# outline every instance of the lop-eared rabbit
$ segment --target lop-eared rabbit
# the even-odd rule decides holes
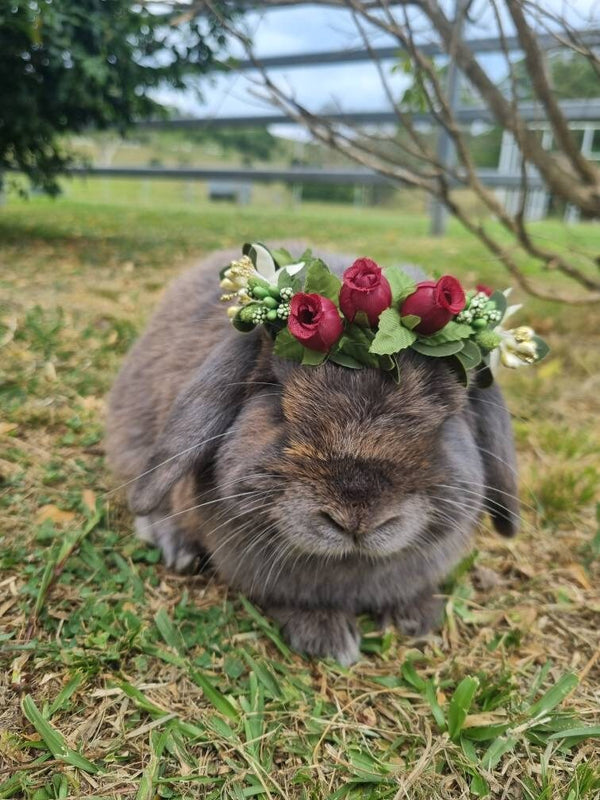
[[[426,358],[410,350],[400,353],[400,384],[378,369],[351,370],[331,363],[312,368],[276,358],[271,339],[262,327],[244,335],[233,328],[220,301],[218,270],[239,255],[237,251],[215,253],[177,279],[168,289],[144,332],[125,360],[109,399],[107,449],[110,466],[120,481],[128,483],[128,500],[139,536],[161,548],[166,565],[182,571],[207,558],[222,581],[245,594],[281,625],[285,637],[296,650],[350,664],[360,656],[356,615],[369,612],[382,624],[394,623],[406,635],[423,635],[440,620],[439,583],[468,551],[476,524],[487,510],[498,532],[513,536],[519,523],[514,449],[510,420],[499,387],[479,388],[475,380],[465,389],[442,359]],[[339,274],[354,258],[318,253]],[[292,253],[304,247],[291,244]]]

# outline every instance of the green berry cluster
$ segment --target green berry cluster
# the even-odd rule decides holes
[[[468,324],[477,330],[481,330],[491,325],[497,324],[501,321],[502,315],[492,300],[483,292],[468,292],[466,296],[466,307],[456,316],[456,321],[460,323]]]
[[[257,324],[268,322],[283,321],[288,319],[290,311],[290,301],[294,293],[292,287],[284,287],[280,289],[276,286],[271,285],[259,278],[251,278],[248,282],[247,292],[250,299],[250,305],[243,316],[247,317],[247,321]]]

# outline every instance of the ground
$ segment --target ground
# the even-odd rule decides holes
[[[600,538],[597,496],[600,481],[598,420],[600,320],[597,308],[576,309],[530,301],[527,316],[552,345],[552,355],[536,369],[502,375],[517,437],[524,524],[519,538],[504,540],[483,526],[474,553],[445,587],[446,617],[442,632],[419,642],[376,630],[364,619],[363,659],[349,670],[325,661],[308,661],[288,650],[274,626],[249,604],[209,576],[180,577],[164,569],[155,550],[136,541],[123,499],[103,464],[102,433],[104,398],[123,356],[145,321],[166,282],[195,258],[216,247],[282,236],[307,237],[316,244],[379,258],[419,262],[428,269],[458,274],[466,284],[481,280],[502,287],[509,282],[490,256],[453,225],[446,239],[428,239],[426,219],[371,209],[304,207],[300,209],[106,204],[83,196],[79,199],[12,201],[0,211],[0,798],[311,798],[402,798],[429,800],[483,796],[542,800],[600,798]],[[600,227],[580,224],[565,234],[556,223],[543,223],[536,235],[598,253]]]

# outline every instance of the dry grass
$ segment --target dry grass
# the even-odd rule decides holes
[[[234,217],[228,207],[209,212],[211,225],[202,229],[196,218],[165,210],[155,217],[129,210],[41,203],[16,205],[0,213],[0,797],[77,798],[407,798],[411,800],[481,796],[543,800],[600,798],[600,567],[600,533],[596,499],[600,482],[598,413],[600,321],[597,314],[532,303],[534,323],[553,345],[552,356],[534,372],[507,374],[504,383],[514,418],[520,457],[524,531],[515,541],[505,541],[482,528],[474,555],[447,586],[447,619],[442,633],[422,642],[364,627],[364,660],[348,671],[333,663],[309,662],[289,652],[270,623],[209,576],[179,577],[157,564],[157,553],[133,539],[130,519],[102,464],[102,401],[120,361],[165,283],[195,253],[250,236],[250,222],[264,239],[272,220],[256,211]],[[379,215],[336,211],[335,224],[321,225],[314,239],[388,258],[394,246]],[[410,258],[424,252],[429,265],[464,275],[479,256],[471,243],[455,233],[442,245],[421,235],[410,240]],[[307,210],[288,220],[292,235],[310,235],[320,214]],[[488,261],[481,277],[502,282]],[[587,736],[559,733],[588,726]],[[276,220],[274,236],[284,232],[284,216]]]

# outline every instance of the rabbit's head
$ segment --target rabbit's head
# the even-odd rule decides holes
[[[400,356],[400,384],[378,369],[353,370],[329,363],[316,367],[306,367],[274,357],[269,336],[258,330],[243,336],[232,331],[197,370],[174,404],[144,474],[135,483],[129,500],[136,513],[148,513],[186,472],[209,473],[231,519],[243,519],[252,513],[268,521],[260,529],[280,537],[299,553],[336,557],[353,553],[379,559],[409,547],[437,547],[434,539],[472,528],[484,507],[490,512],[499,531],[511,535],[518,521],[510,423],[498,389],[464,389],[444,361],[405,351]]]

